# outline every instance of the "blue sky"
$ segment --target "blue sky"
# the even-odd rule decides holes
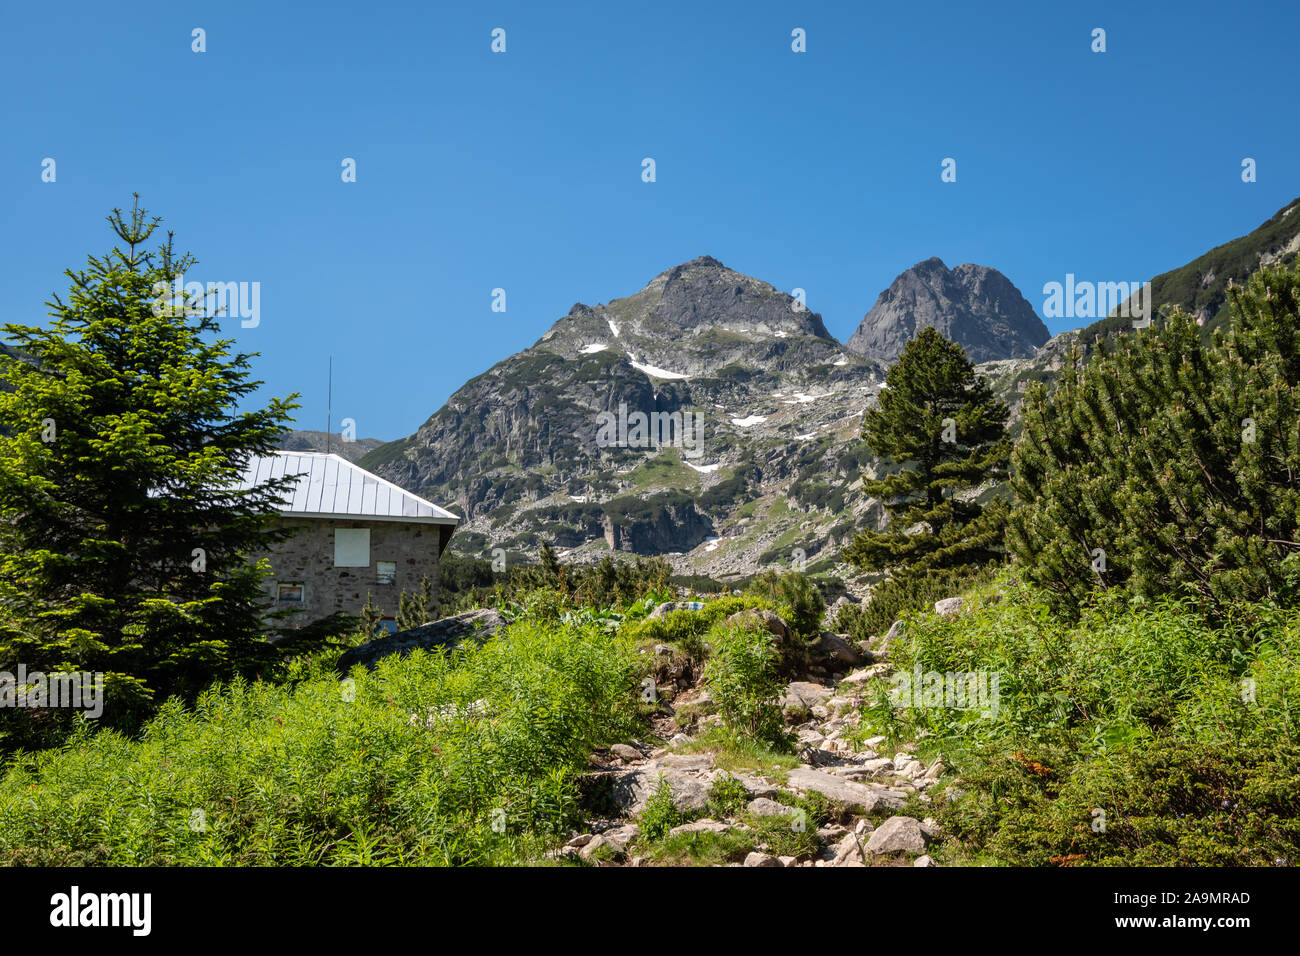
[[[392,439],[412,432],[464,381],[532,342],[572,306],[631,294],[662,270],[705,253],[787,291],[800,286],[833,335],[845,340],[894,275],[927,256],[1000,268],[1042,314],[1042,284],[1075,276],[1104,281],[1145,280],[1255,227],[1300,192],[1294,74],[1300,5],[1271,1],[1240,9],[1220,3],[699,3],[272,4],[212,2],[10,4],[0,34],[0,194],[5,215],[0,320],[42,323],[49,294],[67,288],[61,271],[111,247],[104,216],[136,192],[199,260],[188,280],[261,282],[260,325],[225,322],[241,349],[262,353],[255,367],[269,394],[303,393],[298,427],[324,428],[327,358],[334,356],[334,421],[354,417],[359,435]],[[1256,159],[1258,182],[1241,182],[1242,158]],[[943,158],[957,160],[957,182],[940,182]],[[491,30],[506,29],[506,53],[491,53]],[[657,182],[641,182],[642,158],[655,158]],[[357,160],[357,182],[341,182],[343,158]],[[193,28],[206,30],[207,53],[191,52]],[[791,52],[793,28],[806,30],[807,53]],[[491,312],[491,292],[506,289],[507,312]],[[1106,29],[1106,53],[1090,51],[1095,27]],[[44,158],[56,160],[56,182],[41,182]],[[1082,323],[1053,320],[1053,333]]]

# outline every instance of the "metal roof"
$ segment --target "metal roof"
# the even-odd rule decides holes
[[[302,517],[338,518],[343,517],[449,525],[458,524],[460,519],[450,512],[373,474],[337,455],[314,452],[278,451],[271,456],[251,456],[238,488],[245,490],[275,478],[298,474],[298,482],[286,490],[280,511],[284,514]]]

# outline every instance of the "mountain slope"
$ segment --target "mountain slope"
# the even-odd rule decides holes
[[[1050,338],[1048,330],[1030,304],[1004,275],[992,268],[965,263],[949,270],[939,258],[931,257],[902,272],[879,297],[846,345],[849,350],[864,357],[892,363],[921,328],[933,326],[950,340],[961,344],[973,362],[1029,357]]]
[[[820,317],[770,285],[702,257],[661,273],[634,295],[595,306],[577,304],[534,344],[466,383],[412,437],[377,448],[360,461],[385,477],[459,510],[466,518],[452,545],[461,552],[489,557],[491,547],[533,556],[541,538],[584,555],[607,550],[678,554],[680,566],[747,574],[761,555],[803,548],[810,556],[839,541],[871,502],[846,506],[846,488],[862,474],[864,449],[855,441],[861,416],[885,374],[882,365],[850,355],[828,334]],[[704,437],[683,442],[612,445],[600,441],[601,415],[699,415]]]
[[[1300,253],[1300,197],[1289,203],[1253,231],[1214,248],[1186,264],[1151,279],[1151,294],[1158,316],[1176,305],[1191,313],[1204,328],[1207,336],[1227,321],[1227,289],[1230,282],[1241,284],[1262,265],[1293,262]],[[1081,341],[1091,343],[1099,335],[1112,335],[1132,329],[1132,318],[1112,316],[1094,323],[1079,331]]]

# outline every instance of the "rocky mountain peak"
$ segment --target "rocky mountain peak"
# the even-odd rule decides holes
[[[765,282],[731,269],[712,256],[704,255],[661,273],[633,298],[643,297],[648,308],[646,318],[649,323],[674,330],[724,330],[735,334],[765,336],[809,335],[833,341],[820,317],[790,295]],[[627,300],[616,300],[611,307]]]
[[[934,326],[947,338],[963,346],[972,362],[1030,357],[1049,337],[1049,332],[1028,301],[1005,276],[994,268],[967,263],[950,269],[937,257],[931,257],[902,272],[879,297],[845,347],[861,356],[888,362],[895,360],[906,345],[922,328]]]

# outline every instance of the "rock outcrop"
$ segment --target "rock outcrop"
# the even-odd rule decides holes
[[[935,327],[944,337],[961,345],[973,363],[1031,357],[1049,338],[1049,331],[1032,306],[1009,280],[995,269],[967,263],[949,270],[939,258],[931,257],[900,274],[867,313],[846,347],[857,355],[884,362],[895,361],[907,343],[924,327]]]
[[[425,624],[416,628],[375,639],[345,652],[338,660],[337,669],[344,674],[359,664],[372,670],[379,660],[392,654],[404,656],[414,650],[456,646],[467,639],[480,643],[495,635],[507,622],[503,615],[492,609],[479,609]]]

